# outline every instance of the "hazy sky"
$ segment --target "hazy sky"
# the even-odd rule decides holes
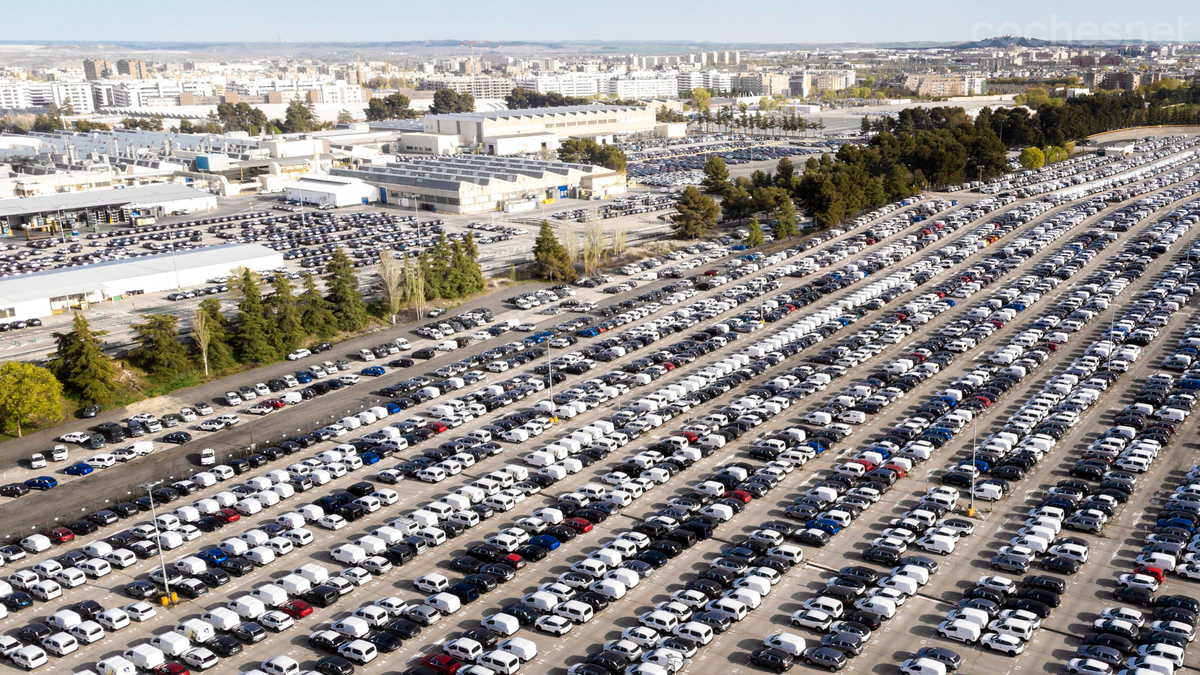
[[[323,41],[342,42],[439,39],[506,40],[618,40],[794,43],[798,42],[963,41],[1002,34],[1061,39],[1134,39],[1200,41],[1200,4],[1193,0],[1118,1],[984,0],[896,0],[869,2],[858,0],[553,0],[203,0],[199,2],[124,0],[23,2],[8,0],[0,27],[0,40],[159,41]]]

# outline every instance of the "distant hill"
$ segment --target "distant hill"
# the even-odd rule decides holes
[[[957,45],[953,48],[961,49],[996,48],[1003,49],[1014,47],[1019,47],[1034,48],[1047,46],[1053,44],[1048,41],[1034,38],[1019,37],[1013,36],[999,36],[995,37]]]

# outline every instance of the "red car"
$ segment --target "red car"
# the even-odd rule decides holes
[[[310,615],[313,611],[313,607],[305,601],[297,599],[292,599],[280,605],[278,609],[288,615],[294,618],[302,618]]]
[[[218,511],[213,514],[214,517],[226,523],[231,523],[240,520],[240,514],[235,510],[230,508],[226,508]]]
[[[903,478],[906,474],[906,470],[901,466],[896,464],[892,464],[888,463],[890,464],[885,464],[883,468],[888,469],[896,473],[898,478]]]
[[[566,520],[563,524],[579,533],[587,533],[591,531],[593,527],[592,523],[586,519],[578,517]]]
[[[446,654],[429,654],[422,658],[420,664],[444,675],[453,675],[462,667],[462,663],[456,659]]]
[[[75,534],[69,529],[65,527],[56,527],[45,534],[52,542],[60,544],[71,541],[75,538]]]
[[[700,437],[695,432],[689,431],[681,431],[677,434],[687,439],[689,443],[694,443],[698,441]]]
[[[745,504],[751,503],[753,497],[751,494],[743,490],[735,490],[724,495],[738,500]]]
[[[518,570],[523,568],[526,566],[526,562],[524,558],[518,554],[512,553],[504,556],[500,561],[509,565]]]
[[[449,428],[446,424],[439,421],[431,421],[426,424],[426,427],[434,431],[439,434],[445,432]]]
[[[154,668],[152,672],[156,675],[190,675],[190,671],[183,665],[177,662],[166,662]]]
[[[1155,567],[1139,565],[1134,568],[1133,573],[1136,574],[1144,574],[1155,578],[1160,584],[1165,580],[1165,574],[1163,569]]]
[[[276,398],[274,399],[270,399],[264,402],[270,406],[274,409],[280,409],[288,405],[281,399]]]

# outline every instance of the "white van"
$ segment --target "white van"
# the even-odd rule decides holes
[[[478,658],[477,665],[481,666],[501,675],[513,675],[519,670],[521,663],[520,659],[516,655],[506,652],[498,650],[494,650],[484,654]]]
[[[173,658],[180,656],[193,648],[191,641],[186,637],[177,633],[170,632],[158,635],[151,639],[150,645],[158,649],[167,656]]]
[[[917,658],[907,660],[901,664],[900,669],[904,675],[946,675],[946,664],[929,658]]]
[[[692,621],[680,625],[673,629],[672,633],[701,645],[707,645],[712,641],[714,634],[712,628],[707,625],[697,622]]]
[[[574,600],[569,600],[555,606],[553,612],[556,615],[567,619],[573,623],[578,624],[588,623],[594,616],[593,608],[589,605],[580,601]],[[676,624],[679,620],[673,615],[665,612],[657,611],[650,614],[663,614],[674,619]],[[652,628],[657,628],[655,625],[645,624]],[[656,620],[663,618],[657,617]]]

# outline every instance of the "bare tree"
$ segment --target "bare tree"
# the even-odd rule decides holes
[[[614,227],[610,232],[612,252],[614,256],[620,256],[625,252],[626,248],[628,231],[624,228]]]
[[[406,256],[402,274],[405,287],[404,298],[412,304],[418,321],[422,319],[426,303],[424,269],[419,261],[414,265],[411,258]]]
[[[403,309],[406,298],[406,265],[401,264],[390,250],[380,251],[380,261],[376,271],[377,276],[376,285],[380,293],[383,304],[390,316],[391,323],[395,325],[397,321],[397,315]],[[405,259],[407,264],[407,253]]]
[[[605,239],[602,225],[597,221],[589,221],[584,229],[583,258],[586,273],[590,275],[595,273],[601,260],[604,248]]]
[[[204,369],[205,376],[209,375],[208,354],[209,348],[212,338],[212,328],[209,315],[200,307],[193,308],[192,319],[192,337],[200,352]]]
[[[580,255],[580,249],[578,236],[573,227],[567,226],[560,228],[561,238],[561,242],[566,250],[569,261],[573,264],[578,262]]]

